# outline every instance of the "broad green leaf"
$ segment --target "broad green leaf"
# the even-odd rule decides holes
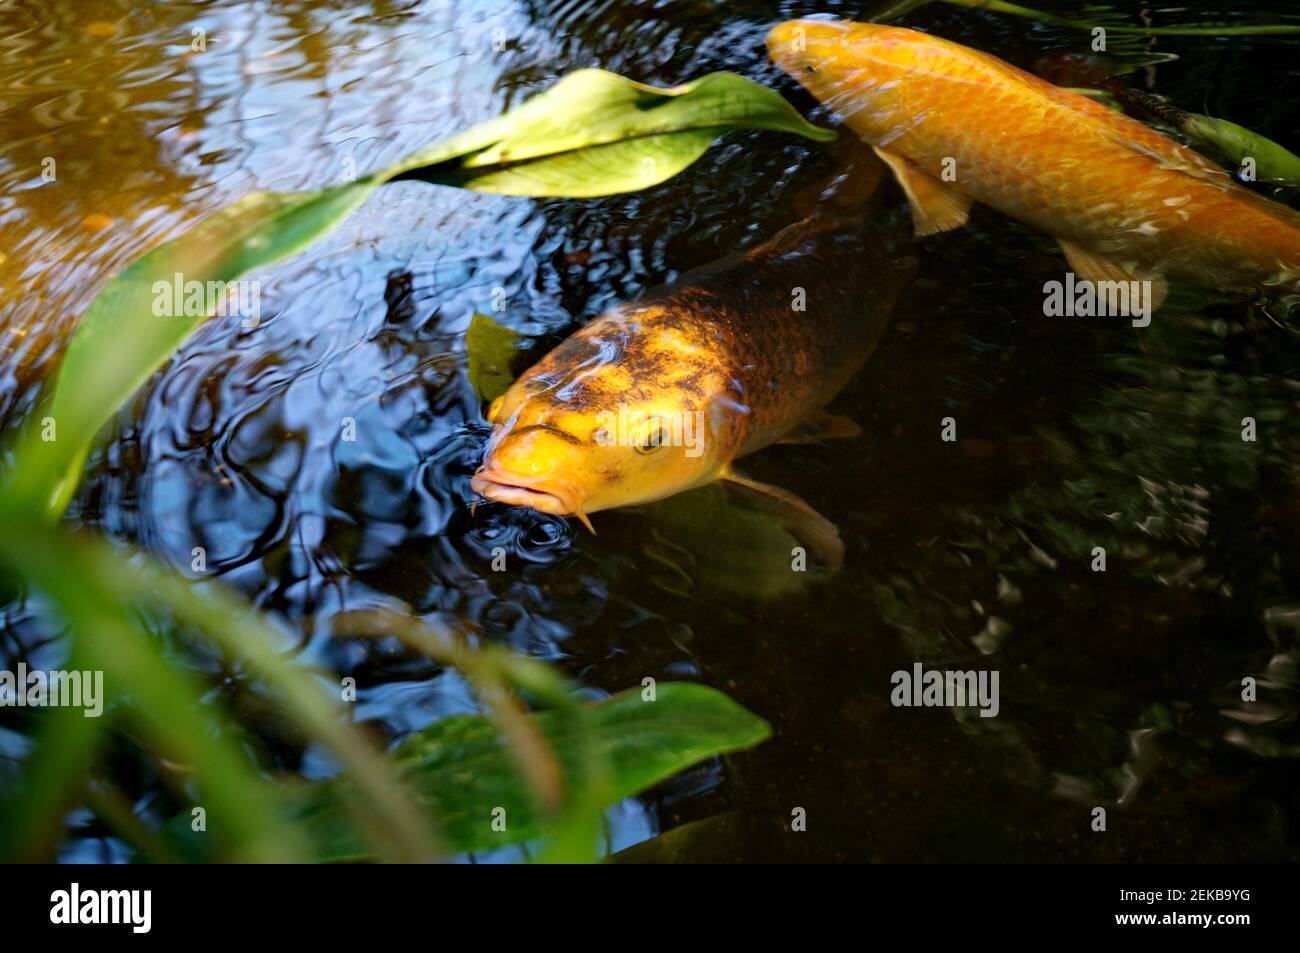
[[[679,87],[667,90],[640,84],[601,70],[580,70],[515,113],[510,133],[491,147],[448,166],[432,167],[418,176],[431,181],[490,192],[515,195],[591,197],[647,188],[672,177],[698,159],[722,132],[746,128],[794,133],[819,141],[832,141],[837,134],[808,124],[778,93],[733,73],[717,72]]]
[[[699,157],[717,136],[738,128],[784,131],[823,141],[836,134],[809,124],[775,91],[731,73],[714,73],[680,87],[659,90],[600,70],[579,70],[506,114],[424,149],[391,166],[353,182],[312,193],[255,193],[140,258],[105,286],[82,319],[61,364],[50,405],[21,436],[5,495],[54,519],[66,508],[96,435],[116,410],[212,312],[212,301],[167,300],[169,288],[194,282],[229,283],[299,252],[326,233],[381,185],[401,176],[488,192],[522,195],[588,197],[642,188],[667,180]],[[44,430],[43,419],[53,420],[54,440]]]
[[[656,701],[643,701],[640,688],[585,707],[596,756],[607,770],[596,807],[603,807],[633,795],[706,758],[756,745],[770,735],[769,724],[720,692],[706,686],[684,683],[659,683]],[[463,851],[485,851],[545,836],[549,831],[500,736],[484,717],[453,715],[406,739],[393,753],[452,848]],[[321,790],[312,795],[308,823],[321,840],[326,860],[358,859],[366,853],[337,822]],[[581,754],[580,731],[572,712],[554,708],[534,715],[569,778],[573,777]],[[493,830],[493,810],[504,809],[505,830]]]
[[[480,401],[491,401],[508,389],[515,378],[512,368],[512,362],[520,353],[516,345],[522,336],[486,315],[475,312],[472,317],[466,336],[467,365],[469,381]]]
[[[511,195],[593,197],[648,188],[674,176],[695,162],[711,145],[718,133],[711,128],[650,136],[593,147],[540,160],[527,161],[484,171],[470,168],[431,179],[480,191]]]

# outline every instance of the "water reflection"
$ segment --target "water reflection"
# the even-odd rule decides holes
[[[359,718],[389,739],[473,705],[462,680],[387,642],[336,637],[337,612],[395,601],[461,622],[473,635],[562,663],[594,698],[652,677],[706,681],[774,722],[776,738],[748,755],[702,766],[612,813],[611,848],[732,810],[720,856],[815,859],[1295,859],[1300,532],[1296,339],[1261,315],[1206,295],[1173,298],[1144,335],[1121,323],[1043,318],[1040,285],[1060,270],[1053,246],[998,216],[977,211],[968,230],[921,243],[922,286],[836,407],[865,426],[862,440],[776,449],[753,464],[755,478],[791,488],[842,527],[850,550],[843,573],[787,590],[745,588],[743,527],[720,523],[712,544],[687,531],[720,504],[685,500],[684,519],[609,512],[593,538],[551,517],[489,505],[470,516],[468,484],[488,432],[463,372],[463,330],[504,289],[506,321],[541,355],[578,323],[684,270],[766,237],[796,217],[796,195],[830,170],[828,156],[782,136],[732,135],[684,175],[642,194],[583,202],[483,197],[408,181],[387,187],[329,240],[263,276],[263,324],[250,332],[233,319],[208,323],[129,408],[78,497],[73,517],[187,566],[200,545],[210,568],[286,621],[286,650],[359,681]],[[485,2],[467,3],[10,4],[0,11],[0,281],[0,427],[24,415],[76,318],[104,277],[144,249],[252,188],[316,188],[397,157],[487,116],[577,66],[598,65],[650,82],[675,83],[724,67],[776,84],[815,118],[816,106],[765,63],[761,37],[770,23],[809,11],[792,3]],[[1297,66],[1276,41],[1164,41],[1153,45],[1185,55],[1152,69],[1160,91],[1197,103],[1212,74],[1213,109],[1288,141]],[[1000,668],[1004,697],[998,720],[891,708],[889,675],[919,660],[935,666]],[[1083,41],[1072,32],[936,6],[911,21],[1025,65]],[[317,777],[331,768],[261,710],[238,668],[177,652],[242,704],[267,764]],[[0,663],[53,667],[61,655],[58,623],[37,599],[16,599],[0,616]],[[165,813],[167,799],[124,742],[115,757],[127,791],[147,814]],[[0,713],[0,766],[24,754],[26,721]],[[1124,837],[1079,840],[1091,803],[1107,804]],[[88,820],[67,857],[118,857]],[[1261,705],[1241,702],[1241,678],[1257,678]],[[937,439],[943,416],[960,421],[956,445]],[[809,833],[788,832],[794,806],[808,809]],[[44,156],[57,157],[57,182],[39,180]],[[504,547],[512,571],[492,572],[493,547]],[[1244,416],[1259,422],[1259,440],[1241,441]],[[193,27],[207,30],[208,51],[190,50]],[[822,12],[858,14],[855,4],[825,3]],[[1106,550],[1106,572],[1092,570],[1093,548]],[[886,214],[907,222],[896,191]]]

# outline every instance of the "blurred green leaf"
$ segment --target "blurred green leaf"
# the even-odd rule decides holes
[[[35,731],[34,748],[25,758],[19,786],[0,792],[0,859],[6,862],[40,862],[53,857],[64,830],[64,816],[84,788],[107,729],[107,718],[86,718],[82,710],[74,707],[59,707],[45,712]],[[74,655],[64,664],[69,671],[85,671],[87,666]]]
[[[198,704],[202,689],[194,675],[171,667],[139,628],[120,595],[105,580],[88,545],[65,541],[62,532],[11,532],[12,522],[0,530],[0,560],[20,569],[52,600],[77,638],[75,660],[85,670],[102,672],[105,703],[101,718],[128,717],[159,754],[193,779],[213,837],[228,857],[245,861],[293,861],[307,858],[306,840],[286,823],[279,790],[258,774],[234,739],[236,734],[215,709]],[[44,767],[28,776],[28,784],[14,793],[17,806],[0,808],[6,818],[5,852],[23,859],[45,842],[51,819],[46,812],[67,810],[73,758],[88,757],[105,726],[73,726],[70,720],[96,721],[71,707],[54,719],[30,758]]]
[[[172,302],[155,314],[155,302],[162,303],[156,284],[173,285],[178,274],[185,282],[232,281],[253,268],[262,267],[298,252],[327,231],[367,197],[376,184],[364,181],[297,196],[257,192],[202,222],[182,236],[150,251],[103,287],[80,322],[63,357],[51,401],[22,434],[3,494],[12,503],[55,520],[67,506],[97,432],[119,407],[162,364],[207,317],[207,311],[186,315],[182,302]],[[45,433],[43,420],[52,421],[53,433]]]
[[[426,824],[438,824],[452,850],[477,851],[540,838],[549,839],[542,859],[570,862],[594,859],[602,809],[707,757],[756,744],[770,734],[767,723],[717,691],[697,684],[658,685],[656,701],[643,701],[639,689],[590,706],[555,698],[558,684],[538,663],[456,647],[452,655],[464,669],[492,668],[560,705],[528,719],[554,753],[568,791],[558,814],[541,808],[499,723],[478,715],[446,719],[404,741],[389,759],[382,759],[341,723],[338,710],[304,670],[277,654],[278,634],[273,626],[218,584],[195,585],[149,560],[8,509],[0,503],[0,564],[17,571],[49,597],[70,625],[76,665],[103,671],[109,703],[103,718],[126,719],[153,750],[168,761],[182,798],[191,797],[208,812],[208,832],[194,833],[185,813],[168,825],[168,842],[189,858],[273,861],[361,857],[426,858],[434,855]],[[167,662],[162,646],[146,635],[133,612],[139,608],[161,608],[179,623],[196,627],[241,660],[286,702],[287,711],[308,736],[330,747],[345,770],[340,780],[312,787],[305,797],[288,796],[258,770],[238,744],[239,730],[222,706],[202,703],[199,678]],[[11,858],[45,857],[56,845],[62,817],[84,787],[106,725],[69,708],[49,719],[22,786],[4,806],[3,852]],[[120,820],[131,820],[127,804],[101,799]],[[504,809],[505,831],[492,830],[493,808]]]
[[[785,131],[825,142],[836,134],[809,124],[777,92],[732,73],[714,73],[674,89],[657,89],[599,70],[579,70],[514,109],[361,179],[309,194],[255,193],[140,258],[103,288],[83,317],[63,359],[50,405],[22,435],[5,495],[55,518],[67,507],[96,434],[118,408],[218,306],[209,300],[172,301],[166,289],[180,283],[233,282],[249,271],[268,266],[298,252],[329,231],[383,183],[403,176],[485,192],[519,195],[590,197],[644,188],[666,180],[696,160],[721,133],[743,128]],[[42,431],[46,416],[55,422],[55,438]]]
[[[565,832],[569,839],[560,860],[595,842],[597,810],[639,792],[708,757],[753,746],[770,736],[769,724],[712,687],[686,683],[660,683],[655,701],[643,701],[641,689],[633,689],[584,708],[595,756],[607,765],[607,773],[584,818],[579,814]],[[485,717],[453,715],[407,738],[394,752],[397,762],[418,790],[429,813],[438,819],[442,835],[454,849],[470,852],[490,850],[539,838],[554,830],[539,813],[504,741]],[[584,728],[570,712],[555,708],[534,716],[569,778],[582,777],[580,738]],[[362,859],[366,852],[335,819],[323,788],[309,795],[308,824],[321,840],[328,860]],[[503,809],[505,830],[493,830],[494,810]]]
[[[306,859],[306,840],[289,822],[288,804],[277,787],[259,773],[236,742],[239,729],[221,707],[199,702],[205,689],[196,676],[168,662],[160,645],[146,635],[133,609],[162,609],[181,623],[196,626],[230,654],[247,662],[252,672],[283,698],[290,715],[307,736],[328,747],[354,782],[348,816],[374,849],[393,859],[429,859],[437,854],[428,819],[417,807],[390,763],[344,722],[342,703],[332,700],[310,674],[278,652],[281,634],[242,600],[215,583],[199,587],[170,570],[91,537],[79,536],[9,509],[10,501],[0,503],[0,563],[17,571],[52,600],[73,634],[73,658],[81,668],[103,671],[108,707],[93,729],[68,724],[67,717],[53,718],[32,761],[40,766],[16,795],[14,812],[47,812],[25,823],[39,840],[50,826],[50,811],[62,810],[84,772],[73,774],[78,758],[86,761],[109,718],[128,718],[155,752],[192,773],[221,856],[265,860]],[[25,856],[36,849],[30,836],[9,836],[6,851]]]

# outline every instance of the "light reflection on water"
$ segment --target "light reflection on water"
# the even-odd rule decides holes
[[[357,716],[392,738],[474,705],[462,680],[385,643],[333,639],[333,614],[391,600],[475,625],[481,636],[563,664],[593,698],[656,677],[706,681],[774,722],[776,738],[751,754],[703,766],[612,812],[612,849],[735,808],[741,833],[726,856],[893,859],[1294,859],[1299,508],[1296,408],[1300,341],[1239,307],[1183,292],[1141,337],[1127,327],[1044,320],[1038,288],[1061,267],[1051,243],[980,209],[967,230],[922,244],[923,281],[876,356],[837,405],[867,428],[860,442],[774,449],[751,463],[756,477],[793,488],[844,528],[850,559],[837,579],[765,602],[679,521],[604,513],[594,540],[553,518],[495,507],[465,508],[486,429],[464,377],[462,332],[498,286],[508,295],[504,320],[545,350],[574,325],[674,274],[766,236],[791,219],[794,196],[829,170],[827,158],[785,136],[732,135],[683,176],[643,194],[580,203],[481,196],[409,182],[388,186],[337,232],[262,278],[263,324],[250,332],[233,319],[208,323],[137,399],[81,490],[74,516],[186,566],[192,546],[205,546],[210,568],[286,621],[286,647],[362,686]],[[251,189],[318,188],[399,157],[488,116],[579,66],[595,65],[664,85],[726,67],[781,86],[807,112],[813,106],[762,61],[765,27],[807,9],[791,3],[562,3],[10,4],[0,11],[0,283],[0,426],[19,420],[99,283],[142,251]],[[1294,125],[1294,61],[1277,41],[1159,41],[1186,57],[1155,72],[1161,92],[1249,124],[1286,142]],[[1003,673],[1003,715],[993,724],[889,708],[889,674],[918,660],[957,668],[996,663]],[[1084,40],[1077,33],[940,7],[912,20],[1025,65]],[[61,652],[48,612],[35,600],[4,609],[0,657],[50,667]],[[1080,808],[1125,797],[1126,837],[1079,843]],[[266,758],[278,767],[318,778],[332,765],[266,726]],[[1243,719],[1233,686],[1260,673],[1272,720]],[[121,850],[86,831],[65,856],[116,860]],[[1268,438],[1246,448],[1234,435],[1244,414],[1258,418]],[[947,414],[963,422],[957,452],[933,438]],[[803,840],[783,832],[795,804],[814,819]],[[0,751],[15,758],[25,740],[5,722]],[[1104,577],[1086,568],[1094,545],[1113,555]],[[162,797],[143,777],[125,785],[147,805]],[[491,547],[506,546],[514,571],[490,572]],[[43,157],[57,157],[58,181],[40,183]],[[357,442],[338,440],[343,417],[357,420]],[[207,30],[207,52],[189,50],[194,27]]]

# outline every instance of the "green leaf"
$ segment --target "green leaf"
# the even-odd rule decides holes
[[[660,683],[655,701],[643,701],[639,687],[584,708],[587,731],[606,773],[592,808],[607,806],[639,792],[708,757],[753,746],[770,736],[770,725],[723,694],[707,686],[685,683]],[[541,837],[550,832],[501,737],[483,716],[455,716],[441,720],[407,739],[393,752],[450,846],[461,851],[485,851]],[[322,843],[326,860],[360,859],[366,853],[337,822],[323,788],[310,795],[307,821]],[[580,774],[582,726],[574,713],[554,708],[534,716],[570,779]],[[494,809],[504,809],[505,830],[493,830]]]
[[[282,790],[259,773],[237,741],[239,728],[223,706],[200,703],[206,687],[194,675],[174,665],[140,624],[135,608],[163,609],[177,622],[198,627],[283,699],[289,717],[304,735],[329,748],[352,781],[346,816],[376,850],[396,859],[426,859],[437,854],[427,820],[389,762],[343,720],[344,708],[306,670],[281,654],[282,633],[235,594],[214,583],[197,586],[171,570],[87,535],[76,535],[9,508],[11,502],[0,497],[0,566],[18,573],[53,602],[73,635],[73,659],[79,669],[103,671],[104,693],[111,704],[101,720],[120,717],[131,723],[156,753],[192,771],[215,837],[199,837],[212,856],[270,859],[307,859],[306,838],[291,824]],[[28,857],[54,836],[50,811],[65,805],[79,780],[74,763],[86,763],[103,733],[98,718],[74,731],[64,721],[51,721],[13,806],[0,803],[0,852]],[[9,817],[22,822],[6,830]],[[188,831],[189,815],[180,819]]]
[[[1230,121],[1185,111],[1163,98],[1139,89],[1125,89],[1122,96],[1130,103],[1199,142],[1211,146],[1238,167],[1251,159],[1255,179],[1292,186],[1300,185],[1300,158],[1276,142]]]
[[[85,718],[82,709],[66,705],[44,712],[35,729],[35,748],[24,758],[20,783],[12,790],[0,789],[0,858],[7,862],[40,862],[53,858],[64,831],[64,818],[85,786],[106,731],[106,718]],[[88,668],[75,654],[63,664],[66,671],[84,671]]]
[[[214,835],[212,840],[236,860],[284,862],[307,859],[305,838],[284,822],[280,791],[257,773],[236,741],[236,731],[216,710],[200,705],[201,690],[196,677],[169,664],[131,616],[125,603],[102,576],[89,548],[65,542],[63,531],[9,533],[12,523],[0,527],[0,561],[19,569],[52,600],[76,637],[74,658],[83,671],[101,672],[105,704],[100,718],[127,717],[160,756],[193,776]],[[14,803],[0,804],[0,848],[11,858],[31,857],[62,827],[52,827],[48,809],[67,808],[71,790],[68,762],[78,757],[89,759],[106,726],[69,725],[75,719],[98,722],[71,706],[52,720],[32,758],[41,767],[27,774],[26,785],[14,792]]]
[[[210,314],[211,301],[193,308],[164,296],[174,282],[228,283],[299,252],[334,227],[383,183],[404,176],[481,191],[520,195],[589,197],[642,188],[667,180],[699,157],[717,136],[741,127],[789,132],[824,142],[836,134],[809,124],[775,91],[731,73],[714,73],[680,87],[659,90],[600,70],[580,70],[506,114],[424,149],[391,166],[356,181],[309,193],[255,193],[139,259],[104,287],[85,314],[63,360],[50,405],[21,436],[5,495],[54,519],[66,508],[97,433],[116,411]],[[53,440],[40,421],[48,416],[55,425]]]
[[[520,334],[502,325],[486,315],[475,312],[472,317],[466,336],[466,344],[469,381],[480,401],[491,401],[508,389],[515,378],[512,368],[513,360],[520,354],[516,344],[521,338]]]
[[[808,124],[777,92],[730,72],[716,72],[674,89],[659,89],[600,70],[580,70],[514,112],[509,134],[489,148],[454,163],[429,169],[418,176],[435,182],[512,195],[591,197],[647,188],[672,177],[698,159],[721,133],[742,128],[789,132],[819,141],[835,140],[837,133]]]
[[[1240,167],[1246,159],[1254,160],[1255,179],[1291,186],[1300,186],[1300,158],[1276,142],[1230,121],[1188,112],[1184,123],[1180,127],[1184,132],[1219,149],[1232,163]]]

